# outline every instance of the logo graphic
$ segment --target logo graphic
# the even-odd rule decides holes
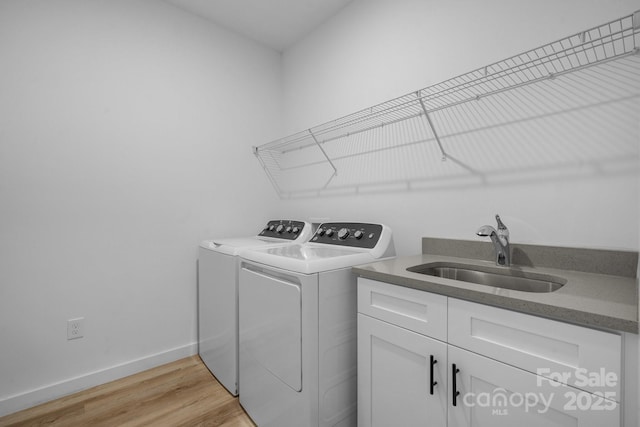
[[[474,408],[491,408],[491,415],[500,416],[509,415],[509,409],[520,408],[526,412],[536,412],[543,415],[552,407],[564,411],[602,411],[617,409],[616,392],[608,390],[618,385],[618,378],[615,372],[607,372],[605,368],[591,372],[583,368],[564,372],[555,372],[548,368],[537,368],[536,387],[550,386],[554,388],[563,387],[559,392],[536,392],[532,391],[524,393],[512,392],[502,388],[496,388],[489,392],[469,392],[462,395],[462,401],[466,407]],[[588,392],[579,389],[581,387],[601,388],[605,391]]]

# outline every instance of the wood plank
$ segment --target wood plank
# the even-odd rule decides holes
[[[222,426],[227,427],[256,427],[241,407],[238,401],[222,387],[206,368],[198,356],[192,356],[74,394],[0,418],[0,427],[53,425],[62,427],[107,426],[125,426],[130,427],[154,425]]]

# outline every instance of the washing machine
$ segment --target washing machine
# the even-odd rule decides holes
[[[271,220],[257,236],[208,240],[201,242],[198,255],[198,352],[203,362],[221,384],[235,397],[238,393],[238,271],[239,263],[238,252],[242,249],[257,247],[273,247],[291,245],[308,241],[312,234],[312,225],[303,221],[281,220]]]
[[[309,242],[281,247],[248,249],[240,252],[239,303],[240,404],[259,427],[356,426],[357,408],[357,289],[356,278],[351,272],[351,266],[372,262],[395,255],[391,230],[384,225],[364,223],[325,223],[320,225]]]

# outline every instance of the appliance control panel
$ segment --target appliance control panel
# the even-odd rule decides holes
[[[383,228],[381,224],[359,223],[323,223],[318,228],[310,241],[312,242],[329,244],[352,247],[371,249],[375,247],[380,238]]]
[[[296,240],[306,225],[305,222],[289,220],[270,220],[259,234],[259,236],[292,240]]]

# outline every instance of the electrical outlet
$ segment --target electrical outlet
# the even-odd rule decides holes
[[[84,334],[84,317],[80,318],[70,319],[67,322],[67,339],[70,340],[75,339],[82,338]]]

